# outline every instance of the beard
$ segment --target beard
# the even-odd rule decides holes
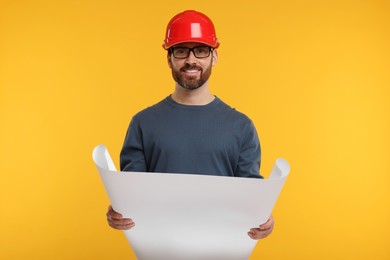
[[[202,68],[195,65],[191,65],[187,64],[180,69],[176,70],[172,68],[172,75],[174,79],[182,88],[190,90],[194,90],[200,88],[209,78],[211,74],[212,68],[212,58],[209,65],[203,72]],[[186,70],[192,70],[192,69],[201,71],[200,72],[200,76],[198,80],[198,78],[194,76],[194,77],[183,75],[182,72]]]

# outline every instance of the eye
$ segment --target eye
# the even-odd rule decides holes
[[[189,51],[185,48],[175,48],[174,50],[175,54],[180,54],[178,55],[183,54],[184,54],[188,52]]]
[[[198,54],[204,54],[208,53],[209,49],[208,47],[198,47],[194,48],[194,51]]]

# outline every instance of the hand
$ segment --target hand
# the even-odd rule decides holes
[[[109,226],[115,229],[122,230],[128,230],[134,227],[135,225],[135,223],[129,218],[123,218],[122,214],[118,213],[114,211],[111,205],[110,205],[106,214]]]
[[[274,226],[274,219],[272,215],[271,215],[267,222],[259,226],[259,228],[253,228],[248,232],[248,236],[251,238],[256,240],[265,238],[272,233]]]

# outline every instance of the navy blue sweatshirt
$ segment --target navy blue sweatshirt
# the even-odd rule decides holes
[[[138,113],[131,120],[120,156],[120,166],[122,171],[177,173],[262,178],[259,172],[261,151],[257,133],[252,121],[245,115],[237,111],[226,104],[217,97],[211,103],[202,106],[184,105],[177,103],[169,96],[158,103]]]

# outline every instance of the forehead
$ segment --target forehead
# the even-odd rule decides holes
[[[202,43],[190,42],[185,42],[187,43],[182,43],[172,46],[173,47],[184,47],[191,48],[201,46],[209,46],[207,45]]]

